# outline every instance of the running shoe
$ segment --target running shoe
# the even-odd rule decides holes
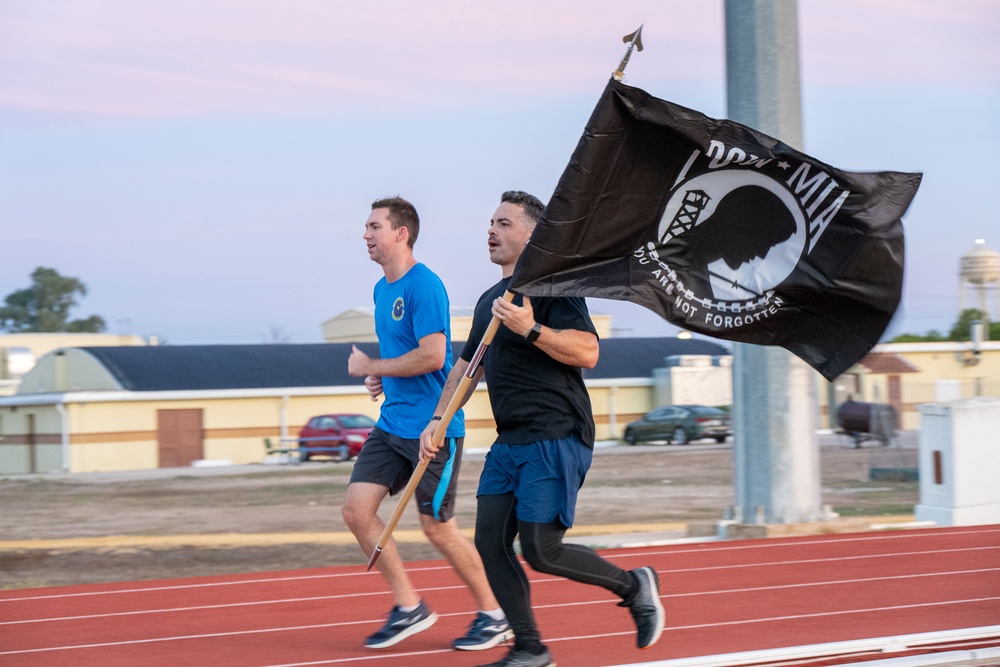
[[[371,649],[380,649],[390,647],[411,636],[429,628],[436,622],[438,616],[429,609],[422,599],[417,609],[410,612],[402,612],[398,606],[394,606],[388,616],[388,620],[380,630],[365,640],[365,647]]]
[[[637,630],[637,646],[641,649],[648,648],[657,642],[662,632],[665,621],[664,611],[659,594],[659,583],[658,576],[653,568],[649,566],[630,571],[638,583],[638,589],[631,599],[618,604],[629,609],[635,622]]]
[[[556,667],[556,663],[552,661],[551,654],[546,648],[541,655],[536,655],[524,650],[516,650],[512,647],[504,658],[499,661],[479,666],[482,667]]]
[[[487,614],[479,612],[471,623],[467,632],[464,636],[456,639],[452,642],[454,648],[460,650],[485,650],[491,648],[504,641],[513,638],[513,632],[506,618],[499,621],[493,619]]]

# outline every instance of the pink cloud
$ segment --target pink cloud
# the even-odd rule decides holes
[[[803,56],[803,78],[813,83],[876,85],[901,84],[990,87],[1000,87],[1000,4],[994,0],[960,0],[945,2],[929,0],[810,0],[799,4],[800,26],[800,49]]]
[[[628,69],[632,83],[724,82],[723,2],[639,0],[614,7],[596,0],[552,3],[513,0],[502,5],[446,0],[428,3],[387,0],[367,3],[297,0],[280,3],[238,0],[178,0],[168,3],[135,3],[118,0],[41,0],[0,8],[0,108],[24,112],[122,116],[167,116],[236,113],[335,113],[338,109],[401,104],[416,109],[443,105],[517,103],[517,96],[589,92],[602,85],[624,51],[619,37],[644,22],[645,51],[633,57]],[[865,85],[892,82],[906,84],[996,86],[1000,75],[1000,4],[989,0],[965,0],[945,3],[934,0],[810,0],[799,4],[803,80],[809,83]]]

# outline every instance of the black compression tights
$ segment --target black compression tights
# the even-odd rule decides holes
[[[634,591],[634,579],[629,573],[608,562],[587,547],[561,542],[566,529],[558,520],[545,524],[519,521],[516,517],[517,502],[512,494],[479,496],[476,525],[475,544],[482,558],[490,585],[513,629],[518,647],[527,647],[541,641],[533,617],[528,579],[513,550],[513,542],[516,535],[520,534],[522,554],[530,566],[538,572],[560,576],[579,582],[602,587],[623,598],[629,597]]]

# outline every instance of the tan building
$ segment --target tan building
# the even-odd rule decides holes
[[[11,395],[16,391],[22,377],[31,370],[39,358],[55,349],[71,347],[112,346],[129,346],[148,345],[147,341],[139,336],[127,335],[53,332],[55,333],[8,333],[0,334],[0,396]]]
[[[361,413],[377,419],[379,405],[371,401],[360,379],[347,377],[346,370],[351,344],[121,347],[94,347],[57,350],[41,357],[14,396],[0,397],[0,474],[63,470],[81,472],[186,466],[196,461],[261,462],[267,454],[265,440],[293,439],[311,416],[327,413]],[[669,338],[639,338],[603,340],[599,366],[584,373],[594,408],[598,439],[619,438],[625,424],[654,407],[652,369],[663,365],[668,355],[725,354],[723,347],[706,341]],[[483,447],[493,442],[495,427],[486,390],[480,387],[465,409],[467,447]],[[367,353],[377,355],[377,343],[359,344]],[[463,345],[455,343],[455,355]]]
[[[831,428],[837,425],[828,419],[836,410],[836,406],[851,397],[860,401],[891,404],[896,409],[902,430],[919,429],[920,417],[917,406],[925,403],[983,396],[1000,396],[1000,342],[986,342],[981,344],[978,354],[974,353],[970,342],[921,342],[917,343],[889,343],[877,345],[869,355],[834,382],[827,384],[827,392],[821,392],[821,413]]]
[[[379,406],[370,400],[359,379],[345,375],[350,343],[305,345],[102,347],[73,348],[46,353],[24,377],[17,394],[0,398],[0,474],[66,470],[77,472],[183,466],[199,461],[262,462],[267,452],[264,441],[292,440],[311,416],[327,413],[362,413],[377,419]],[[846,398],[894,405],[900,417],[900,427],[907,430],[919,428],[919,404],[976,396],[1000,396],[1000,342],[985,342],[975,355],[968,343],[900,343],[879,345],[862,361],[820,392],[822,424],[836,427],[829,417]],[[725,358],[725,349],[709,341],[668,338],[603,339],[599,366],[584,373],[594,409],[598,440],[619,438],[625,425],[664,401],[663,369],[677,372],[665,358],[683,354]],[[481,387],[465,409],[468,447],[486,447],[496,434],[487,394]],[[376,343],[360,343],[369,354],[377,354]],[[683,389],[679,375],[671,392]],[[463,344],[453,344],[456,357]]]

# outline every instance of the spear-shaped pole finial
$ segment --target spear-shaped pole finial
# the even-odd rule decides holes
[[[624,71],[627,65],[633,49],[634,48],[639,51],[643,51],[643,46],[641,40],[642,24],[639,29],[632,33],[623,37],[623,42],[627,44],[627,49],[616,71],[613,72],[613,78],[617,81],[621,81],[624,77]]]

